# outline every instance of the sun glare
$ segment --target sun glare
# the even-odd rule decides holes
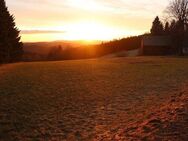
[[[111,26],[107,26],[107,25],[96,22],[91,21],[84,21],[80,22],[76,22],[72,24],[68,24],[67,26],[61,27],[55,27],[38,29],[38,30],[55,31],[62,31],[62,33],[48,33],[28,34],[23,34],[22,39],[22,41],[33,42],[47,41],[64,40],[80,40],[88,42],[97,41],[95,40],[100,41],[111,40],[132,35],[137,35],[139,34],[138,31],[134,31],[129,29],[123,30],[120,28],[115,28]]]
[[[118,33],[117,30],[110,27],[105,26],[105,25],[93,22],[80,22],[73,24],[68,26],[70,27],[67,27],[68,32],[67,32],[65,37],[66,37],[67,40],[108,40],[114,38],[112,37]]]
[[[74,22],[73,22],[63,26],[55,26],[55,25],[47,27],[43,27],[36,29],[30,28],[29,32],[30,31],[47,31],[44,33],[33,33],[27,34],[23,33],[22,36],[22,41],[25,42],[33,42],[48,41],[65,40],[69,40],[71,41],[76,40],[80,40],[88,42],[99,41],[104,41],[116,39],[129,36],[132,35],[138,35],[139,33],[138,31],[134,31],[130,29],[124,29],[111,26],[108,25],[108,24],[97,22],[99,21],[76,21]],[[57,31],[55,32],[47,32],[49,31]],[[143,31],[139,32],[142,33]]]

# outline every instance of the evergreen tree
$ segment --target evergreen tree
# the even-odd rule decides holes
[[[22,43],[21,41],[20,43],[20,38],[19,34],[20,32],[17,28],[14,21],[15,20],[14,16],[9,13],[8,9],[4,0],[0,0],[0,63],[4,63],[15,62],[20,60],[23,52]]]
[[[186,24],[186,36],[188,36],[188,24]]]
[[[49,53],[47,57],[48,60],[61,60],[63,56],[63,54],[62,56],[63,50],[61,46],[56,46],[58,47],[53,47],[51,51]]]
[[[166,22],[165,25],[164,31],[166,35],[169,35],[170,33],[170,26],[169,22]]]
[[[153,24],[151,30],[151,34],[154,35],[162,35],[164,32],[163,25],[160,20],[158,16],[157,16],[153,22]]]
[[[169,30],[170,28],[170,34],[172,35],[176,34],[177,30],[177,22],[174,20],[172,20],[170,24]]]

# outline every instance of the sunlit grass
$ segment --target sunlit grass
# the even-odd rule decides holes
[[[137,121],[142,120],[146,116],[148,112],[159,107],[161,103],[165,101],[184,83],[188,80],[188,62],[186,58],[148,57],[139,57],[137,58],[105,59],[76,61],[54,62],[23,63],[1,66],[0,69],[0,112],[0,139],[7,140],[13,140],[16,138],[20,138],[24,140],[60,139],[75,140],[91,140],[98,136],[108,133],[113,135],[118,129],[124,127],[133,121]]]

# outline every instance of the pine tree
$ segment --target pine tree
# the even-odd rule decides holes
[[[186,33],[185,33],[188,38],[188,24],[186,24]]]
[[[166,35],[169,35],[170,33],[170,26],[169,22],[166,22],[165,25],[164,31]]]
[[[176,34],[178,29],[177,28],[177,22],[174,20],[172,20],[169,28],[170,28],[170,34],[172,35]]]
[[[4,0],[0,0],[0,63],[4,63],[15,62],[20,60],[23,52],[22,43],[21,41],[20,43],[20,38],[19,34],[20,32],[17,28],[14,21],[16,21],[15,20],[14,16],[9,13],[8,9]]]
[[[158,16],[157,16],[153,22],[153,24],[151,30],[151,34],[154,35],[162,35],[164,32],[163,24],[161,22]]]

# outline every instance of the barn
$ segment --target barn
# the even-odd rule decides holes
[[[142,40],[142,44],[141,46],[143,55],[165,55],[172,54],[173,47],[172,46],[172,39],[168,36],[144,36]]]

